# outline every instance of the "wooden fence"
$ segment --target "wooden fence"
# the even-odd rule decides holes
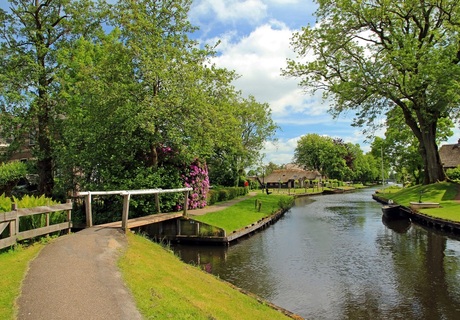
[[[133,195],[154,195],[157,209],[157,212],[160,213],[160,205],[159,196],[160,194],[169,193],[183,192],[184,196],[183,215],[185,216],[187,212],[188,195],[192,188],[181,188],[177,189],[155,189],[133,190],[109,191],[86,191],[77,193],[77,197],[85,197],[86,225],[88,227],[93,227],[92,210],[92,196],[105,195],[120,195],[124,197],[123,206],[121,219],[122,223],[122,229],[126,231],[128,225],[129,207],[130,197]]]
[[[16,244],[19,241],[63,230],[68,230],[69,234],[72,226],[71,217],[72,204],[69,199],[67,203],[50,206],[43,206],[31,208],[16,209],[16,205],[13,205],[12,211],[8,212],[0,213],[0,235],[4,232],[5,229],[9,227],[9,236],[3,239],[0,239],[0,249]],[[23,231],[19,231],[19,219],[22,217],[37,215],[40,214],[46,214],[45,226],[43,227]],[[50,224],[50,212],[66,211],[66,222],[54,224]]]

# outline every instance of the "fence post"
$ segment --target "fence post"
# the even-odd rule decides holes
[[[91,197],[91,193],[89,190],[88,193],[85,197],[86,215],[86,223],[87,227],[91,227],[93,226],[92,215],[92,208],[91,201],[92,201]]]
[[[186,216],[187,214],[188,199],[189,195],[189,191],[185,191],[184,194],[184,205],[183,216]]]
[[[10,224],[10,237],[14,237],[13,236],[16,238],[19,232],[19,218],[16,212],[16,216],[15,220],[11,221]],[[12,205],[12,211],[17,211],[17,205],[18,204],[14,203]]]
[[[159,194],[157,193],[155,193],[155,203],[156,205],[157,213],[161,213],[160,206],[159,198]]]
[[[128,223],[129,209],[130,193],[128,192],[124,194],[123,195],[124,200],[123,203],[122,222],[122,228],[124,232],[127,232],[128,228]]]
[[[69,235],[71,232],[72,223],[71,218],[71,211],[73,210],[69,209],[71,210],[67,210],[67,221],[69,225],[68,232]],[[72,203],[72,200],[71,199],[67,199],[66,202],[68,203]]]

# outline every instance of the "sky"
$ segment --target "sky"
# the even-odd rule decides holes
[[[322,100],[321,93],[313,96],[298,86],[299,79],[282,77],[281,70],[286,67],[287,58],[294,59],[296,56],[290,45],[292,34],[305,26],[314,26],[316,22],[315,13],[317,6],[312,0],[194,0],[189,15],[191,23],[201,29],[192,36],[201,42],[213,45],[220,41],[216,49],[218,53],[213,62],[219,67],[234,70],[241,77],[233,83],[237,89],[241,90],[244,96],[253,95],[260,103],[268,103],[271,107],[273,119],[280,128],[276,133],[277,143],[266,142],[263,151],[263,164],[270,162],[280,165],[291,163],[298,139],[303,135],[313,133],[342,139],[346,142],[358,143],[364,152],[370,151],[370,147],[361,128],[352,127],[352,115],[344,114],[335,119],[328,112],[330,105]],[[456,143],[460,136],[460,131],[457,126],[454,136],[449,139],[448,143]],[[384,131],[378,131],[374,134],[383,137]]]

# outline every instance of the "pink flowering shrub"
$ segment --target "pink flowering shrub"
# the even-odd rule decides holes
[[[189,193],[188,204],[188,209],[193,209],[202,208],[207,205],[207,194],[209,190],[209,183],[208,170],[206,164],[202,163],[196,158],[184,171],[185,171],[181,178],[184,180],[184,187],[190,187],[194,189]]]

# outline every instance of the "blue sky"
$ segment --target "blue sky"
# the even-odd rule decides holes
[[[299,138],[303,135],[313,133],[341,138],[347,142],[358,143],[365,152],[369,151],[369,144],[365,143],[365,138],[360,129],[351,126],[353,113],[344,114],[335,120],[327,111],[330,107],[327,102],[322,101],[321,94],[311,96],[298,87],[298,79],[288,79],[281,76],[279,71],[286,66],[286,58],[296,58],[289,44],[292,33],[308,25],[314,26],[316,21],[314,16],[317,6],[312,0],[194,0],[189,16],[192,23],[201,29],[194,35],[203,43],[215,44],[219,39],[222,43],[217,47],[218,55],[214,60],[217,66],[235,70],[241,77],[233,84],[246,95],[254,95],[259,102],[267,102],[271,105],[273,119],[281,127],[276,136],[279,141],[275,144],[269,142],[265,144],[263,161],[266,165],[269,161],[279,164],[290,163]],[[449,139],[448,143],[456,143],[460,135],[460,131],[457,126],[454,136]],[[376,131],[376,135],[383,136],[384,131]]]

